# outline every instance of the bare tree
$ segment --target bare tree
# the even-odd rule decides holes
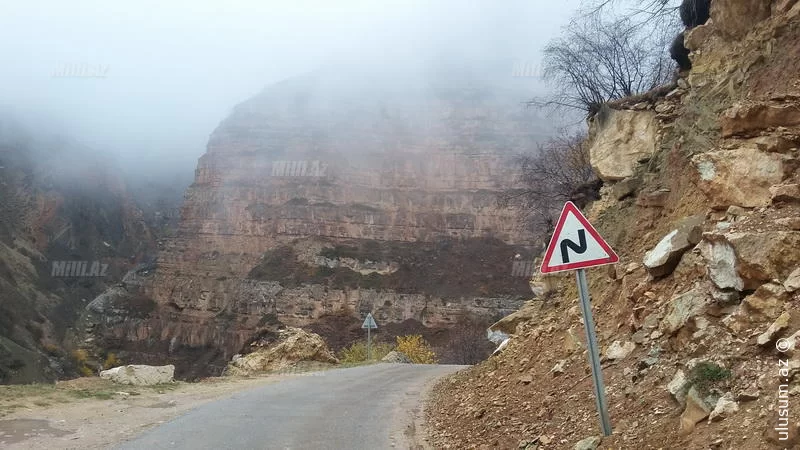
[[[553,232],[558,213],[566,201],[572,201],[582,208],[589,202],[598,198],[598,191],[601,184],[590,165],[585,132],[569,132],[564,130],[559,135],[538,147],[537,152],[531,155],[518,156],[519,175],[517,180],[520,187],[506,192],[501,196],[501,204],[518,206],[527,213],[526,221],[532,230],[543,240]]]
[[[670,33],[660,28],[654,35],[653,28],[639,27],[629,18],[616,18],[606,19],[606,14],[599,13],[580,16],[572,21],[562,36],[549,43],[544,50],[543,76],[555,89],[548,98],[532,100],[532,105],[583,110],[591,115],[597,112],[602,104],[609,101],[646,92],[668,81],[673,75],[674,67],[665,50],[670,39]]]
[[[682,0],[590,0],[585,2],[590,15],[595,14],[611,9],[616,8],[622,10],[625,16],[631,18],[637,25],[644,25],[656,21],[671,21]]]
[[[488,340],[486,330],[490,324],[485,318],[472,317],[461,318],[451,332],[450,339],[444,353],[444,357],[448,363],[456,364],[471,365],[476,364],[486,359],[491,354],[494,349],[494,345]]]

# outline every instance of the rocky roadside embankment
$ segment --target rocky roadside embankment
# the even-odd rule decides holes
[[[800,176],[800,44],[800,4],[795,0],[713,0],[710,22],[686,33],[694,66],[663,99],[611,104],[591,121],[589,143],[592,166],[605,183],[601,198],[587,209],[588,217],[621,256],[619,265],[590,270],[589,276],[614,435],[601,440],[575,287],[572,273],[537,280],[538,288],[553,291],[493,326],[512,335],[504,352],[439,384],[428,409],[435,448],[635,448],[728,449],[795,448],[799,443],[797,410],[800,353],[793,350],[800,332]],[[784,350],[775,350],[779,338]]]

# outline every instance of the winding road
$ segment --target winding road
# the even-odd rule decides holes
[[[400,449],[415,448],[415,418],[420,412],[423,392],[435,379],[458,370],[464,366],[389,364],[367,366],[310,373],[277,383],[237,393],[225,399],[206,404],[145,433],[137,438],[121,445],[119,449],[278,449],[282,450],[331,449]]]

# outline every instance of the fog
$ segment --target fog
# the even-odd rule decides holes
[[[19,1],[5,0],[0,10],[0,114],[11,114],[42,132],[68,134],[86,146],[110,155],[129,173],[152,174],[172,170],[190,173],[204,151],[208,136],[233,107],[273,83],[333,64],[400,73],[434,64],[483,66],[514,60],[535,66],[547,41],[556,36],[578,6],[579,0],[548,2],[537,0],[468,1],[432,0],[317,0],[133,1],[83,0]],[[512,72],[510,61],[507,68],[493,66],[492,70]]]

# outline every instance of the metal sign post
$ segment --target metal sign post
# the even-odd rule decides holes
[[[364,321],[362,325],[362,329],[366,328],[367,332],[367,361],[371,361],[371,329],[377,329],[377,325],[371,313],[368,314]]]
[[[567,202],[562,211],[542,262],[541,273],[546,274],[576,269],[576,275],[580,300],[580,305],[584,321],[589,358],[592,371],[594,393],[602,431],[605,436],[612,435],[612,428],[607,406],[601,365],[594,321],[592,313],[588,285],[585,272],[585,268],[608,264],[618,263],[619,258],[573,203]]]
[[[596,406],[600,416],[601,427],[604,435],[609,437],[612,433],[612,428],[606,401],[605,390],[596,335],[595,332],[595,326],[591,309],[590,298],[586,276],[584,269],[577,269],[576,274],[580,300],[580,304],[583,316],[587,341],[587,348],[591,365]]]

